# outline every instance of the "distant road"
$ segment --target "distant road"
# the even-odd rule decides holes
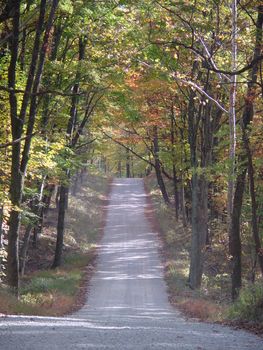
[[[0,349],[9,350],[103,349],[124,350],[164,349],[193,350],[229,350],[233,349],[244,350],[263,350],[263,339],[242,331],[238,331],[222,326],[191,321],[186,321],[180,313],[172,308],[168,301],[161,262],[158,253],[158,242],[156,233],[152,229],[144,213],[146,206],[146,197],[141,179],[115,179],[113,183],[104,235],[99,252],[97,271],[93,277],[87,303],[78,313],[66,318],[22,317],[12,316],[0,320]]]

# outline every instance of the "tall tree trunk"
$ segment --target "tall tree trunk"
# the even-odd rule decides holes
[[[20,6],[20,1],[14,1],[13,31],[11,47],[11,57],[8,76],[8,83],[10,90],[9,96],[10,102],[10,112],[12,131],[12,140],[17,142],[12,144],[12,151],[10,191],[10,197],[13,207],[11,211],[9,223],[8,246],[8,283],[18,294],[19,284],[19,278],[18,273],[19,269],[18,248],[18,239],[20,223],[20,212],[19,208],[22,200],[23,184],[23,180],[27,165],[36,112],[36,95],[33,95],[27,128],[27,130],[22,159],[20,164],[21,150],[21,143],[16,141],[21,138],[23,126],[31,90],[34,81],[34,84],[33,90],[37,93],[40,82],[50,31],[58,2],[58,0],[53,1],[46,29],[39,61],[38,71],[34,80],[34,74],[36,67],[36,62],[33,61],[37,59],[41,32],[44,20],[46,1],[42,0],[40,7],[39,20],[37,26],[31,64],[25,92],[23,99],[19,117],[18,118],[16,93],[14,92],[16,83],[16,69],[18,56],[19,38]]]
[[[230,140],[230,152],[229,150],[230,166],[228,184],[228,191],[227,208],[228,216],[227,214],[228,222],[228,230],[230,233],[231,225],[231,218],[233,207],[234,184],[235,172],[235,166],[236,144],[236,86],[237,78],[235,74],[231,78],[231,82],[229,104],[229,118]],[[232,16],[232,33],[231,37],[232,55],[232,70],[235,71],[237,67],[237,0],[232,0],[231,8]]]
[[[176,156],[174,147],[175,145],[175,122],[174,107],[172,104],[171,109],[171,122],[170,129],[171,139],[172,153],[172,157],[173,167],[172,165],[173,171],[173,181],[174,199],[174,203],[176,220],[178,220],[179,216],[179,203],[178,180],[175,162]]]
[[[66,185],[61,185],[60,188],[60,193],[59,206],[58,210],[59,210],[58,216],[57,231],[57,239],[56,244],[55,255],[54,260],[52,266],[53,269],[58,267],[61,265],[63,246],[64,236],[64,232],[66,205],[68,193],[68,186]]]
[[[158,184],[162,194],[164,201],[166,204],[170,204],[170,200],[168,194],[166,190],[166,187],[163,179],[161,166],[159,156],[159,145],[158,130],[157,126],[154,126],[153,129],[153,150],[155,165],[155,170]]]
[[[246,151],[248,162],[248,170],[250,189],[251,205],[252,227],[253,237],[255,245],[256,258],[259,262],[262,276],[263,274],[263,256],[261,250],[261,243],[259,233],[257,215],[257,204],[255,188],[254,177],[254,170],[252,156],[250,148],[249,141],[247,134],[244,130],[243,132],[243,140]]]
[[[60,187],[60,195],[58,209],[57,239],[54,260],[51,268],[55,268],[61,265],[62,255],[64,236],[65,214],[68,206],[69,184],[62,184]],[[81,133],[77,130],[74,136],[74,131],[76,130],[77,116],[77,107],[78,99],[76,94],[79,92],[79,87],[80,73],[81,72],[77,71],[76,76],[76,84],[74,84],[73,91],[75,94],[72,98],[70,112],[70,116],[67,127],[67,133],[69,136],[69,142],[68,147],[74,148],[76,145],[78,140]],[[79,64],[85,57],[85,48],[87,40],[81,37],[79,39]],[[80,129],[83,129],[88,119],[86,113],[80,125]],[[66,175],[69,182],[70,179],[70,170],[66,170]]]
[[[174,195],[174,199],[175,215],[177,221],[179,218],[179,198],[178,185],[178,181],[176,169],[175,164],[173,164],[173,185]]]
[[[131,177],[130,160],[130,153],[128,149],[126,149],[126,177],[129,178]]]
[[[201,285],[203,270],[204,256],[204,252],[208,231],[208,182],[206,169],[211,163],[213,139],[214,135],[213,115],[216,114],[212,109],[211,103],[209,103],[204,106],[200,105],[197,112],[194,105],[195,92],[190,93],[188,122],[190,131],[189,135],[189,139],[191,154],[191,164],[193,168],[192,183],[192,225],[191,248],[190,261],[189,282],[189,286],[193,289],[199,288]],[[206,77],[205,91],[209,91],[209,71]],[[198,145],[197,140],[197,134],[198,130],[200,142],[199,151],[197,154],[197,149]],[[200,153],[200,159],[197,158],[198,153]]]
[[[28,74],[26,85],[25,92],[23,96],[22,103],[19,116],[22,122],[21,125],[21,129],[22,127],[22,123],[24,122],[26,115],[28,104],[30,100],[30,95],[34,81],[37,65],[39,54],[40,43],[41,35],[43,29],[45,17],[46,7],[46,0],[41,0],[39,11],[39,17],[36,29],[36,36],[35,34],[34,44],[32,52],[31,61],[29,69]]]
[[[23,243],[20,252],[20,261],[19,268],[20,276],[23,276],[25,271],[26,262],[28,249],[29,245],[30,237],[32,230],[32,226],[30,223],[26,228],[26,230],[24,236]]]
[[[181,174],[180,185],[180,209],[182,217],[183,225],[185,228],[187,225],[187,219],[185,207],[185,196],[184,181],[183,177]]]
[[[34,235],[33,236],[33,246],[36,247],[37,245],[40,230],[39,229],[39,225],[41,228],[41,224],[40,223],[42,219],[41,218],[43,211],[43,205],[44,203],[42,201],[44,196],[44,192],[46,179],[48,177],[44,176],[43,175],[39,188],[39,194],[38,199],[35,200],[33,204],[33,208],[32,209],[34,213],[38,218],[33,228]],[[26,253],[27,255],[27,251],[26,249]]]
[[[231,221],[231,227],[229,241],[229,251],[232,258],[232,298],[233,300],[237,298],[240,289],[242,285],[241,256],[240,220],[243,199],[243,195],[245,187],[245,181],[247,170],[247,161],[246,156],[242,155],[239,158],[239,162],[244,165],[237,177],[233,202],[233,211]],[[252,69],[245,100],[246,102],[243,113],[241,123],[243,133],[247,131],[249,125],[253,119],[254,111],[253,101],[255,97],[255,87],[257,80],[257,76],[259,68],[259,63],[255,63]],[[263,14],[263,5],[259,5],[256,26],[256,37],[253,58],[253,60],[257,59],[260,55],[262,46],[262,36]]]
[[[10,198],[12,205],[9,222],[8,243],[7,275],[8,283],[17,295],[18,294],[19,284],[19,279],[18,272],[19,268],[18,249],[18,239],[20,224],[20,207],[22,196],[22,186],[23,182],[22,175],[20,172],[20,157],[21,143],[17,142],[12,144],[11,174],[10,185]],[[17,99],[14,91],[16,87],[16,69],[18,56],[19,38],[20,8],[20,1],[14,1],[13,9],[14,11],[14,15],[12,20],[13,34],[11,38],[11,56],[8,74],[8,85],[10,89],[9,97],[10,105],[10,113],[12,132],[12,142],[21,138],[21,124],[17,114]]]
[[[205,175],[199,175],[196,173],[194,173],[192,179],[192,228],[191,251],[191,256],[189,278],[189,284],[192,289],[200,288],[201,284],[203,271],[204,255],[204,249],[206,241],[207,233],[207,209],[208,191],[208,187],[207,180]]]
[[[190,146],[191,160],[191,164],[193,171],[191,182],[192,187],[191,216],[191,225],[192,229],[191,238],[190,264],[189,277],[189,283],[190,287],[194,289],[199,287],[201,284],[203,265],[201,247],[200,242],[201,244],[200,233],[198,228],[199,212],[199,184],[197,172],[198,163],[197,156],[197,132],[200,122],[200,118],[196,117],[197,112],[195,106],[195,98],[196,94],[194,91],[190,91],[189,103],[188,108],[188,137]],[[193,72],[197,69],[197,65],[198,64],[194,63],[193,68]]]
[[[3,204],[0,208],[0,252],[1,252],[4,246],[3,243],[3,229],[4,213],[4,209]],[[2,272],[2,265],[3,259],[1,255],[0,258],[0,276]],[[1,283],[1,279],[0,277],[0,281]]]
[[[34,229],[34,233],[33,246],[36,247],[37,241],[38,236],[35,236],[35,229],[38,227],[39,223],[39,218],[36,223],[34,225],[30,223],[26,228],[25,232],[22,246],[20,250],[20,264],[19,268],[20,274],[22,277],[24,274],[26,263],[28,252],[30,238],[32,230],[33,229]],[[30,206],[33,213],[34,213],[38,218],[43,208],[43,205],[42,200],[44,191],[46,176],[44,176],[40,184],[39,189],[39,193],[38,198],[34,198],[32,201]]]
[[[47,53],[49,39],[55,15],[59,0],[53,0],[47,23],[42,45],[40,51],[38,65],[32,91],[33,93],[31,100],[29,115],[28,119],[25,144],[24,145],[21,163],[21,172],[25,174],[27,166],[28,163],[31,144],[33,132],[37,110],[37,94],[39,90],[42,74]]]
[[[47,184],[44,189],[43,192],[43,196],[42,205],[40,206],[38,216],[39,214],[39,219],[37,224],[33,231],[33,237],[32,246],[36,248],[38,240],[38,237],[41,235],[43,227],[44,220],[44,216],[48,211],[50,206],[52,195],[54,191],[55,187],[55,185],[51,184]]]
[[[232,273],[231,277],[232,285],[232,292],[231,292],[233,301],[237,297],[242,284],[241,273],[241,251],[242,251],[241,247],[240,226],[240,219],[243,199],[243,195],[245,186],[245,182],[247,169],[243,169],[240,174],[238,174],[236,182],[233,203],[233,208],[231,222],[231,230],[229,240],[229,250],[231,257]]]
[[[42,119],[41,121],[42,133],[45,134],[46,139],[48,139],[48,137],[47,132],[48,132],[47,128],[49,120],[49,110],[51,99],[52,98],[49,93],[44,96],[43,107]],[[52,37],[52,48],[50,56],[50,61],[55,61],[57,58],[57,54],[62,34],[62,28],[60,23],[59,25],[55,26],[54,33]],[[46,76],[45,78],[44,85],[49,86],[52,80],[52,76]],[[57,81],[59,81],[59,75]]]
[[[122,175],[122,164],[120,160],[118,163],[118,175],[121,179]]]

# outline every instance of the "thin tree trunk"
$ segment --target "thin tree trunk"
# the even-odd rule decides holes
[[[185,197],[184,182],[183,178],[181,175],[180,184],[180,205],[182,217],[183,225],[185,228],[187,225],[187,220],[185,206]]]
[[[60,208],[59,207],[59,203],[60,193],[60,187],[62,186],[56,186],[56,198],[55,196],[56,209]]]
[[[130,164],[130,156],[129,151],[130,150],[126,149],[126,177],[129,178],[131,177]]]
[[[191,157],[191,164],[193,171],[191,182],[192,195],[191,210],[191,226],[192,230],[191,235],[190,266],[189,273],[189,286],[193,289],[200,287],[201,283],[203,267],[203,262],[200,241],[201,243],[199,228],[199,194],[199,184],[197,172],[198,163],[197,156],[197,132],[201,118],[197,118],[197,112],[195,106],[195,92],[191,90],[190,95],[188,109],[188,128],[189,130],[188,135],[190,147]],[[197,68],[197,63],[194,63],[193,68],[193,73]],[[199,116],[201,112],[199,109]]]
[[[192,228],[191,251],[191,259],[190,263],[189,284],[192,289],[198,288],[201,286],[203,270],[204,256],[204,249],[206,241],[207,233],[207,211],[208,189],[207,179],[204,174],[199,176],[196,172],[192,178]]]
[[[32,137],[35,121],[37,110],[37,95],[39,88],[42,74],[47,53],[48,43],[55,15],[59,0],[53,0],[44,36],[39,56],[39,60],[36,75],[34,80],[33,89],[32,88],[33,94],[31,100],[30,108],[27,126],[26,137],[27,135],[25,142],[22,156],[21,165],[21,173],[25,173],[27,166],[29,158],[29,154],[31,145]]]
[[[39,218],[37,226],[34,228],[33,235],[32,244],[35,249],[37,246],[38,238],[41,234],[43,229],[44,217],[44,216],[48,211],[50,206],[52,195],[54,191],[55,187],[55,185],[51,184],[53,185],[46,185],[43,191],[43,197],[42,204],[39,211]],[[47,193],[44,192],[48,191],[47,192]]]
[[[82,175],[77,172],[74,177],[73,181],[72,181],[73,183],[71,188],[71,192],[73,196],[76,196],[78,189],[78,183],[79,177]]]
[[[255,188],[254,177],[254,170],[252,156],[250,148],[249,141],[247,134],[245,130],[243,130],[243,140],[246,151],[248,162],[248,170],[250,189],[251,205],[252,227],[253,237],[255,245],[256,259],[257,260],[259,261],[259,265],[261,270],[261,274],[263,275],[263,256],[261,250],[261,243],[259,233],[257,215],[257,205]]]
[[[66,213],[66,204],[68,192],[68,186],[61,185],[60,188],[59,210],[58,216],[57,231],[57,237],[55,253],[54,262],[53,260],[52,268],[54,269],[60,266],[61,264],[63,247],[64,233],[65,211]]]
[[[237,78],[235,74],[231,78],[230,95],[229,102],[229,117],[230,139],[230,148],[229,153],[230,163],[230,167],[228,183],[228,197],[227,201],[228,223],[228,230],[230,233],[231,225],[231,218],[233,207],[234,184],[235,172],[235,165],[236,143],[236,86]],[[232,33],[231,37],[232,55],[232,70],[235,71],[237,67],[237,5],[237,0],[232,0],[231,8],[232,16]]]
[[[178,180],[176,170],[175,164],[173,164],[173,185],[174,195],[174,199],[175,215],[177,221],[179,218],[179,201],[178,184]]]
[[[1,252],[4,246],[3,243],[3,227],[4,213],[4,209],[3,204],[0,208],[0,252]],[[0,276],[2,272],[2,264],[3,260],[1,256],[0,257]],[[0,277],[0,281],[1,283],[1,279]]]
[[[173,185],[174,195],[174,199],[175,215],[177,221],[179,217],[179,201],[178,184],[178,180],[177,175],[175,162],[176,156],[174,147],[175,145],[175,122],[174,117],[175,119],[174,111],[174,107],[172,104],[171,109],[171,123],[170,127],[171,133],[170,131],[171,137],[172,154],[173,168]]]
[[[157,181],[163,197],[164,201],[166,204],[170,204],[170,201],[162,175],[162,171],[159,156],[159,148],[158,131],[157,126],[154,126],[153,129],[153,149],[155,164],[155,169],[156,173]]]
[[[36,95],[33,95],[27,128],[27,137],[25,141],[22,160],[20,165],[21,149],[21,142],[12,143],[12,162],[11,169],[10,196],[12,207],[9,223],[8,246],[8,261],[7,265],[8,275],[8,283],[18,294],[19,284],[19,278],[18,239],[20,224],[20,212],[19,208],[21,204],[23,188],[23,180],[26,169],[29,153],[36,112]],[[35,61],[38,56],[38,51],[40,40],[40,36],[44,20],[46,0],[41,1],[39,18],[32,55],[32,59],[26,86],[26,90],[23,99],[19,118],[17,111],[17,101],[15,92],[16,78],[16,69],[18,57],[19,39],[20,9],[20,1],[13,1],[14,6],[13,29],[11,48],[11,57],[8,76],[8,83],[10,90],[9,96],[10,102],[10,112],[12,131],[12,140],[14,141],[21,138],[23,126],[31,90],[34,78],[34,74],[36,67]],[[50,31],[54,16],[54,11],[59,0],[54,0],[52,6],[42,47],[42,52],[40,56],[38,71],[35,79],[33,91],[37,93],[39,85],[44,62],[44,54],[46,51]]]
[[[29,69],[28,74],[26,85],[25,93],[24,93],[21,107],[20,112],[20,118],[22,122],[25,120],[28,104],[30,100],[30,95],[34,80],[36,71],[39,53],[41,35],[43,28],[45,18],[46,6],[46,0],[41,0],[39,11],[39,16],[38,23],[36,29],[36,33],[34,41],[34,45],[33,47],[31,61]]]
[[[8,243],[7,275],[8,285],[18,294],[19,287],[19,277],[18,272],[19,268],[18,249],[18,239],[20,224],[20,212],[19,208],[21,203],[22,195],[22,186],[23,182],[22,175],[20,172],[20,154],[21,146],[20,142],[12,144],[11,174],[10,185],[10,197],[12,205],[9,222]],[[14,1],[14,15],[12,21],[13,33],[11,41],[11,56],[8,74],[8,86],[10,89],[9,97],[10,105],[10,114],[12,130],[12,140],[15,141],[21,137],[21,124],[17,114],[17,99],[14,91],[16,86],[16,69],[18,56],[19,38],[20,10],[20,1]]]
[[[241,254],[242,248],[241,248],[240,225],[240,219],[243,199],[243,195],[245,186],[245,182],[247,169],[243,169],[237,177],[233,202],[233,208],[231,222],[231,234],[229,238],[229,250],[231,258],[232,272],[231,278],[232,284],[232,292],[231,292],[233,301],[238,295],[240,289],[242,285],[241,272]]]
[[[200,286],[201,282],[202,271],[201,267],[202,265],[201,258],[201,254],[199,246],[198,217],[198,181],[197,174],[193,174],[192,177],[192,213],[191,211],[192,217],[191,222],[192,226],[191,241],[191,250],[190,254],[191,258],[190,260],[189,281],[190,287],[194,289]]]
[[[212,120],[213,111],[210,103],[206,104],[205,107],[199,106],[198,114],[196,111],[194,105],[194,100],[195,94],[191,92],[189,103],[193,104],[189,109],[188,121],[189,125],[190,133],[191,164],[193,168],[192,183],[192,225],[191,248],[190,260],[189,285],[193,290],[201,286],[203,270],[205,246],[208,232],[208,181],[206,172],[206,168],[211,164],[213,137],[213,125]],[[198,145],[197,140],[198,127],[200,130],[200,160],[197,159],[197,149]],[[206,78],[205,91],[209,90],[209,73],[208,71]]]
[[[20,276],[23,276],[25,271],[26,262],[28,249],[29,245],[30,237],[32,230],[32,226],[30,223],[26,228],[25,234],[24,235],[23,244],[20,251],[20,263],[19,268]]]
[[[55,268],[61,265],[63,246],[64,236],[65,214],[68,206],[69,184],[62,184],[60,187],[60,194],[58,212],[57,237],[55,253],[54,260],[51,268]],[[71,101],[70,116],[67,127],[67,133],[70,137],[68,147],[74,148],[79,138],[80,134],[81,134],[78,129],[74,136],[74,131],[76,130],[77,116],[77,106],[78,100],[76,95],[73,96]],[[85,54],[86,38],[79,37],[79,63],[85,58]],[[74,93],[78,93],[79,87],[80,72],[77,70],[76,77],[76,83],[73,88]],[[88,119],[86,112],[85,115],[80,125],[80,128],[83,129]],[[70,179],[70,170],[66,170],[66,175],[69,182]]]
[[[44,190],[45,186],[46,176],[43,176],[39,187],[39,194],[38,198],[33,205],[33,212],[37,215],[38,219],[33,231],[34,231],[33,240],[33,246],[36,248],[39,236],[39,227],[43,210],[43,205],[42,201],[44,194]],[[26,253],[27,255],[27,250]]]
[[[246,156],[242,155],[238,158],[241,164],[245,164],[237,177],[233,202],[233,212],[231,220],[231,227],[229,241],[229,251],[232,258],[232,300],[236,299],[239,294],[239,291],[242,285],[241,256],[240,220],[243,199],[243,195],[245,187],[245,181],[247,170],[247,161]],[[254,110],[253,101],[255,97],[255,85],[257,81],[257,76],[259,68],[259,62],[253,66],[251,73],[251,78],[248,84],[247,94],[245,99],[246,103],[243,113],[241,123],[243,133],[246,132],[254,116]],[[253,59],[256,59],[261,54],[262,40],[263,10],[263,5],[258,5],[258,13],[256,25],[256,38]]]
[[[122,165],[120,160],[118,163],[118,175],[121,179],[122,175]]]

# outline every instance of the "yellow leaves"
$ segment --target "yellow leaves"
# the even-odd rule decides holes
[[[57,163],[56,158],[59,154],[65,147],[65,140],[61,138],[61,141],[55,141],[50,144],[50,143],[40,137],[34,137],[32,144],[32,149],[30,158],[28,166],[28,173],[31,179],[36,179],[40,178],[45,174],[49,174],[49,176],[56,176],[57,168]]]

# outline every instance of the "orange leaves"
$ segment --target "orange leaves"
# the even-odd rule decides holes
[[[137,72],[133,72],[129,75],[127,75],[126,82],[127,86],[128,86],[133,89],[134,89],[138,88],[138,84],[141,77],[141,75]]]
[[[166,80],[151,76],[151,71],[130,72],[127,76],[126,83],[132,93],[128,98],[132,99],[143,120],[141,120],[142,125],[147,128],[156,125],[162,128],[166,128],[168,126],[167,115],[170,114],[172,103],[173,105],[177,91],[177,87],[174,82],[170,82]]]
[[[116,137],[116,135],[114,138],[116,141],[121,143],[125,145],[134,145],[139,144],[142,140],[143,139],[142,136],[133,134],[126,134],[121,135]]]

